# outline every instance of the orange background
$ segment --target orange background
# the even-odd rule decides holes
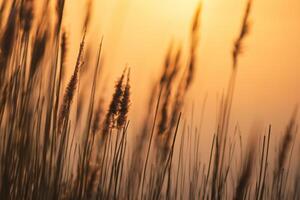
[[[281,133],[284,129],[296,104],[300,102],[300,0],[254,0],[251,15],[251,28],[249,36],[244,40],[244,51],[239,60],[239,70],[233,107],[232,124],[239,123],[243,132],[248,132],[253,123],[258,121],[265,127],[271,123],[274,128],[275,132]],[[188,35],[191,22],[198,0],[95,0],[93,6],[93,13],[91,25],[89,32],[90,42],[96,50],[101,37],[104,36],[104,50],[105,66],[104,77],[109,77],[107,94],[110,96],[114,81],[121,73],[127,63],[131,68],[132,102],[130,114],[132,128],[140,127],[141,114],[146,111],[145,107],[151,86],[160,74],[165,53],[171,40],[184,43],[188,42]],[[185,119],[189,119],[193,104],[195,117],[199,116],[203,100],[206,94],[208,95],[203,129],[206,134],[210,135],[214,133],[218,101],[220,96],[226,89],[231,70],[231,53],[234,41],[239,32],[243,15],[247,1],[243,0],[205,0],[203,4],[200,47],[198,53],[198,59],[196,77],[192,88],[189,93],[185,106]],[[78,31],[82,21],[84,15],[85,5],[84,1],[79,1],[75,5],[73,0],[67,0],[64,25],[69,31],[72,49],[69,58],[70,66],[74,62],[80,39]]]

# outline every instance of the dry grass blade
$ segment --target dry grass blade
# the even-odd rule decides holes
[[[94,38],[89,28],[92,23],[93,0],[86,0],[86,10],[82,14],[83,29],[61,29],[69,26],[63,15],[73,12],[75,2],[60,0],[0,0],[0,199],[77,199],[81,200],[88,199],[200,199],[211,200],[234,199],[300,199],[300,185],[299,162],[295,161],[294,147],[300,146],[296,136],[298,119],[295,110],[283,135],[277,144],[271,135],[271,124],[263,140],[261,149],[251,139],[245,153],[242,145],[243,135],[238,122],[233,132],[231,115],[239,57],[246,37],[249,33],[252,1],[248,1],[239,33],[234,44],[231,54],[233,68],[227,89],[222,97],[221,106],[217,108],[217,128],[211,132],[210,125],[205,129],[202,123],[205,118],[206,96],[201,111],[197,113],[197,105],[192,104],[192,112],[184,111],[185,115],[181,115],[188,93],[195,78],[198,61],[197,55],[199,46],[202,4],[198,5],[191,21],[187,44],[172,41],[163,60],[162,71],[155,80],[146,109],[134,110],[134,119],[145,117],[141,132],[135,129],[141,125],[136,121],[129,127],[131,104],[141,106],[143,102],[138,102],[145,93],[138,94],[135,85],[141,83],[132,81],[132,75],[126,67],[116,82],[110,97],[104,91],[110,79],[102,80],[102,74],[111,73],[111,65],[103,70],[102,53],[103,38],[100,42],[98,51],[94,52]],[[83,30],[83,34],[79,48],[73,49],[72,41]],[[77,60],[69,75],[67,58]],[[208,136],[212,136],[212,143],[209,149],[204,149],[207,142]],[[207,137],[202,140],[203,130],[209,130]],[[114,60],[109,52],[108,63]],[[236,145],[240,145],[240,152],[236,152]],[[121,7],[129,2],[122,0]],[[73,57],[73,50],[79,53]],[[66,75],[71,76],[65,83]],[[184,123],[180,128],[181,118]],[[68,8],[68,13],[63,12]],[[95,63],[90,62],[95,58]]]
[[[59,119],[58,126],[59,128],[57,129],[61,131],[62,126],[65,122],[66,119],[68,119],[69,114],[72,101],[74,96],[78,81],[78,77],[79,69],[82,64],[81,59],[84,47],[85,38],[85,34],[80,45],[76,63],[73,74],[69,82],[65,92],[63,101],[61,106],[58,121]]]
[[[279,148],[279,153],[278,158],[277,169],[280,170],[284,168],[284,165],[287,158],[287,154],[289,149],[290,149],[291,142],[292,142],[295,131],[295,122],[297,114],[297,108],[296,108],[289,123],[287,127],[283,138]]]
[[[234,197],[234,199],[239,200],[245,199],[245,196],[249,186],[251,180],[253,168],[254,167],[255,155],[255,143],[251,142],[250,143],[248,147],[246,156],[244,161],[243,162],[242,170],[240,175],[238,181],[235,194]]]

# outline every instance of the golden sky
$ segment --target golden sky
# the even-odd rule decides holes
[[[300,102],[300,0],[254,0],[251,15],[251,31],[244,43],[244,53],[240,56],[237,84],[233,107],[233,122],[239,122],[245,132],[256,121],[261,121],[265,125],[272,123],[278,131],[284,128],[296,104]],[[143,110],[151,84],[158,77],[166,50],[171,40],[186,43],[192,17],[199,0],[95,0],[93,6],[93,17],[90,32],[92,44],[98,44],[101,37],[104,36],[105,73],[110,79],[109,87],[112,88],[115,78],[119,76],[126,64],[131,67],[132,75],[132,97],[131,118],[133,122],[139,119],[139,113]],[[205,114],[208,130],[212,130],[215,124],[216,107],[218,102],[218,98],[226,88],[231,69],[231,53],[234,40],[239,32],[244,10],[247,2],[246,0],[204,0],[202,18],[200,47],[198,53],[198,59],[196,77],[193,87],[190,91],[186,104],[186,110],[190,110],[194,103],[196,116],[200,111],[201,105],[206,93],[209,96]],[[75,5],[72,0],[67,0],[67,7],[65,26],[71,30],[77,28],[85,7],[84,0]],[[79,38],[77,34],[71,32],[70,37]]]

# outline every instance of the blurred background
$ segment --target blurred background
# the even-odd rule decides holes
[[[103,56],[104,67],[101,79],[105,81],[105,94],[111,96],[114,82],[120,75],[127,64],[131,69],[132,97],[130,115],[132,129],[140,128],[141,114],[146,111],[146,106],[152,86],[159,76],[162,70],[164,58],[171,41],[178,45],[182,44],[187,51],[188,38],[192,19],[199,0],[95,0],[90,4],[92,14],[88,36],[88,45],[92,47],[95,53],[102,36],[104,41]],[[233,104],[231,125],[238,123],[242,132],[247,133],[254,123],[259,123],[265,128],[272,123],[275,135],[282,133],[291,116],[293,110],[300,101],[300,28],[299,24],[300,16],[300,0],[294,0],[285,1],[279,0],[267,0],[261,1],[255,0],[250,16],[251,22],[251,28],[249,36],[244,41],[243,52],[239,60],[237,81]],[[231,55],[234,41],[239,33],[247,0],[203,0],[200,40],[197,59],[196,73],[193,85],[185,102],[184,119],[188,120],[192,117],[190,112],[193,108],[194,119],[199,119],[203,102],[207,96],[202,131],[204,138],[210,139],[216,127],[216,116],[221,96],[226,90],[232,67]],[[83,22],[85,11],[89,4],[84,0],[73,1],[67,0],[64,24],[70,38],[70,52],[68,58],[68,65],[73,68],[81,37],[80,32]]]

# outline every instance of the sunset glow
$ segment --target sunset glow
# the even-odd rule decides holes
[[[300,0],[294,0],[67,0],[0,0],[0,199],[78,199],[82,200],[153,199],[201,199],[214,200],[231,199],[238,200],[249,199],[264,200],[300,199],[300,139],[299,135],[300,109]]]
[[[300,18],[300,3],[296,0],[287,2],[277,0],[273,1],[254,1],[251,16],[251,36],[246,40],[241,57],[235,103],[233,110],[236,118],[247,127],[257,118],[266,123],[278,123],[282,129],[293,108],[300,100],[299,86],[300,62],[299,52],[300,44],[298,37],[300,33],[300,28],[297,24]],[[188,39],[190,24],[194,9],[198,2],[197,0],[188,0],[144,1],[134,0],[116,1],[95,1],[93,8],[93,21],[91,31],[93,40],[99,40],[103,35],[104,39],[105,53],[108,57],[113,56],[114,60],[107,60],[106,67],[109,71],[109,76],[113,76],[121,72],[126,63],[132,68],[134,80],[141,83],[133,88],[133,98],[141,98],[141,93],[157,78],[156,74],[161,71],[164,56],[170,42],[174,40],[176,44],[185,43]],[[239,1],[231,0],[225,1],[215,0],[203,1],[203,10],[201,22],[200,47],[198,51],[197,78],[189,95],[190,102],[196,102],[204,98],[206,92],[210,101],[207,109],[212,109],[212,119],[215,114],[214,109],[217,103],[216,96],[221,94],[225,89],[231,69],[231,55],[233,42],[237,35],[241,25],[241,21],[246,1]],[[75,10],[67,16],[66,25],[75,26],[72,15],[77,16],[79,12]],[[143,104],[136,101],[133,114],[139,111]]]

